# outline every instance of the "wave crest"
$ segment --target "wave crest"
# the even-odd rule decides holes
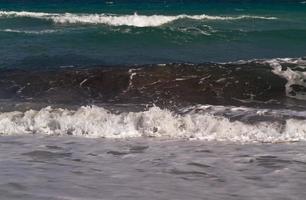
[[[305,83],[306,77],[306,61],[303,59],[294,59],[287,58],[283,59],[275,59],[267,60],[266,63],[267,63],[273,68],[272,72],[277,75],[287,80],[287,82],[285,86],[286,90],[286,95],[289,97],[301,100],[306,100],[306,81]],[[295,65],[295,67],[283,66],[285,64],[289,65],[287,64]]]
[[[34,12],[20,11],[22,12],[12,11],[0,11],[0,17],[26,17],[50,20],[55,23],[64,24],[105,24],[113,26],[123,26],[148,27],[155,27],[159,26],[178,20],[182,19],[201,20],[231,20],[254,19],[269,20],[273,20],[277,19],[276,17],[254,16],[250,15],[228,16],[212,16],[204,14],[200,15],[189,15],[183,14],[174,16],[158,15],[149,15],[151,16],[143,15],[139,15],[136,13],[132,15],[125,15],[103,14],[85,14],[63,13],[52,13]]]

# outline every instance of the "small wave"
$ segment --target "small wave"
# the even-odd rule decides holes
[[[182,32],[180,33],[185,33],[195,35],[202,35],[209,36],[213,34],[211,33],[215,33],[218,31],[214,29],[210,26],[206,25],[205,26],[199,27],[182,27],[174,28],[170,28],[170,30],[177,31]]]
[[[37,31],[31,30],[26,30],[10,29],[0,29],[0,32],[18,33],[27,34],[38,34],[36,35],[44,34],[55,33],[59,31],[57,30],[41,30]]]
[[[176,139],[191,139],[213,141],[252,142],[284,142],[301,141],[306,139],[306,120],[288,119],[281,123],[270,121],[259,122],[254,124],[250,124],[235,120],[231,120],[222,116],[216,116],[204,109],[203,112],[198,112],[197,109],[184,114],[180,114],[154,107],[142,112],[127,112],[115,114],[104,108],[95,106],[86,106],[74,111],[66,109],[53,109],[49,106],[38,111],[33,110],[29,110],[25,112],[9,112],[0,114],[0,133],[7,135],[40,134],[45,135],[71,135],[83,137],[98,138],[120,138],[143,137],[169,138]],[[264,111],[255,112],[259,116],[264,115]],[[233,111],[241,108],[231,108]]]
[[[163,25],[180,19],[203,20],[233,20],[254,19],[269,20],[273,20],[277,19],[276,17],[254,16],[250,15],[228,16],[212,16],[204,14],[200,15],[189,15],[183,14],[174,16],[158,15],[149,15],[151,16],[134,14],[132,15],[125,15],[103,14],[84,14],[62,13],[53,13],[33,12],[29,12],[23,11],[19,12],[13,11],[0,11],[0,17],[26,17],[44,19],[53,21],[54,23],[65,24],[105,24],[113,26],[122,26],[149,27],[155,27]]]

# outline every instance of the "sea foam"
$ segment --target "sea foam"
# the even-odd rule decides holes
[[[123,26],[148,27],[155,27],[163,25],[178,20],[182,19],[201,20],[235,20],[252,19],[271,20],[278,19],[275,17],[255,16],[249,15],[227,16],[212,16],[204,14],[200,15],[190,15],[182,14],[173,16],[161,15],[138,15],[136,12],[132,15],[126,15],[104,14],[86,14],[64,13],[51,13],[35,12],[19,11],[21,12],[13,11],[0,11],[0,17],[25,17],[42,19],[49,20],[59,24],[105,24],[113,26]]]
[[[282,122],[268,121],[260,121],[256,123],[247,123],[237,120],[231,120],[221,115],[216,115],[211,107],[205,107],[197,108],[183,114],[179,114],[174,112],[156,107],[152,107],[145,111],[133,112],[113,113],[104,108],[95,106],[84,106],[76,110],[58,109],[47,107],[37,111],[33,110],[22,112],[17,111],[2,113],[0,115],[0,133],[3,135],[19,135],[30,134],[53,135],[71,135],[83,137],[98,138],[117,138],[148,137],[178,139],[192,139],[214,141],[249,142],[282,142],[301,141],[306,139],[306,120],[290,118]],[[234,112],[243,108],[221,108],[214,109],[218,111],[223,110]],[[258,111],[250,110],[259,117],[268,111]],[[249,109],[244,107],[243,112]],[[300,115],[305,115],[305,113],[300,113]]]
[[[301,100],[306,100],[306,90],[304,90],[306,87],[306,61],[302,59],[301,59],[282,58],[284,59],[273,59],[265,61],[267,63],[272,67],[272,72],[277,75],[287,80],[287,83],[285,87],[286,89],[286,95],[289,97]],[[294,70],[289,67],[283,68],[282,64],[292,64],[299,65],[297,66],[303,70]],[[302,88],[297,91],[294,91],[294,87],[297,87]]]
[[[59,32],[59,30],[53,30],[49,29],[45,30],[26,30],[10,29],[0,29],[0,32],[18,33],[27,34],[33,34],[38,35],[43,34],[47,34]]]

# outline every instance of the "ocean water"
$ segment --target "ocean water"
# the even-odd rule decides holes
[[[19,0],[7,1],[1,0],[0,5],[0,42],[1,48],[0,67],[53,67],[69,65],[84,66],[108,64],[140,64],[180,62],[198,63],[209,62],[224,62],[257,58],[300,57],[305,55],[306,36],[305,31],[306,4],[301,1],[276,1],[272,0],[246,1],[231,0],[227,1],[197,0],[145,1],[132,0],[126,1],[105,1],[97,0],[81,1],[63,1],[59,0],[41,1],[23,1]]]
[[[0,1],[0,199],[258,199],[305,199],[306,92],[306,1],[247,0],[208,0],[198,1],[171,0],[167,1],[151,0],[146,1],[50,0],[43,1],[31,0]]]

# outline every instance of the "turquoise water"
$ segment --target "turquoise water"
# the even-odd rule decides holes
[[[222,62],[260,58],[291,57],[303,57],[306,53],[306,4],[300,1],[144,1],[56,1],[0,1],[0,67],[55,67],[71,65],[80,66],[159,63],[182,62],[200,63],[205,62]],[[27,14],[21,12],[26,10]]]

